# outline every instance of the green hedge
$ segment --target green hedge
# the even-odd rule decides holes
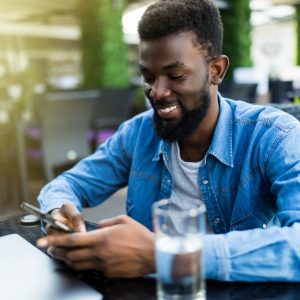
[[[299,65],[300,65],[300,4],[296,5],[296,64]]]
[[[122,15],[125,5],[125,0],[80,0],[79,5],[79,15],[81,30],[82,71],[83,73],[83,83],[85,87],[125,87],[129,85],[129,75],[128,54],[127,47],[123,40],[122,23]]]
[[[231,80],[234,68],[242,66],[251,66],[252,62],[250,53],[251,49],[251,36],[250,13],[249,0],[226,0],[229,6],[227,9],[221,10],[221,15],[224,28],[224,32],[223,53],[229,56],[230,62],[230,66],[227,72],[226,77]]]

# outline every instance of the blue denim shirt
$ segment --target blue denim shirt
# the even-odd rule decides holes
[[[205,165],[199,169],[198,183],[202,199],[206,204],[208,220],[214,233],[204,237],[204,259],[207,278],[222,280],[243,280],[250,281],[277,280],[300,281],[300,205],[300,124],[294,117],[275,109],[222,98],[219,94],[220,112],[212,142],[205,156]],[[152,120],[153,111],[149,110],[122,124],[116,134],[97,149],[95,153],[80,161],[75,167],[59,176],[44,187],[39,196],[39,201],[43,210],[48,211],[56,207],[60,207],[65,200],[72,200],[79,208],[98,205],[115,191],[128,185],[128,191],[126,207],[128,215],[152,230],[151,207],[154,201],[170,197],[173,186],[172,176],[167,167],[171,152],[171,145],[158,137],[154,132]]]

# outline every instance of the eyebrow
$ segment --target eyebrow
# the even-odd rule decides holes
[[[175,69],[173,68],[183,67],[184,65],[184,63],[177,61],[175,62],[170,64],[163,67],[162,69],[164,70]],[[139,66],[141,71],[147,71],[148,69],[144,66],[140,64]]]
[[[164,71],[165,70],[181,67],[185,65],[181,62],[177,61],[175,62],[170,64],[163,67]]]

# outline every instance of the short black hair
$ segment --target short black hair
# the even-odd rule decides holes
[[[223,32],[223,28],[219,10],[213,0],[158,0],[147,8],[138,25],[138,33],[141,41],[146,41],[184,32],[191,31],[195,33],[197,37],[197,42],[201,45],[203,49],[207,51],[207,56],[211,57],[215,57],[222,54]]]

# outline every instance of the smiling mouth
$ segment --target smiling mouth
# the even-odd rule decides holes
[[[178,117],[180,114],[180,106],[176,104],[174,105],[162,108],[160,107],[161,108],[156,107],[158,115],[163,119],[167,120],[171,120]]]
[[[177,105],[175,105],[170,107],[159,109],[158,110],[159,112],[164,114],[169,113],[175,110],[176,108],[177,110]]]

